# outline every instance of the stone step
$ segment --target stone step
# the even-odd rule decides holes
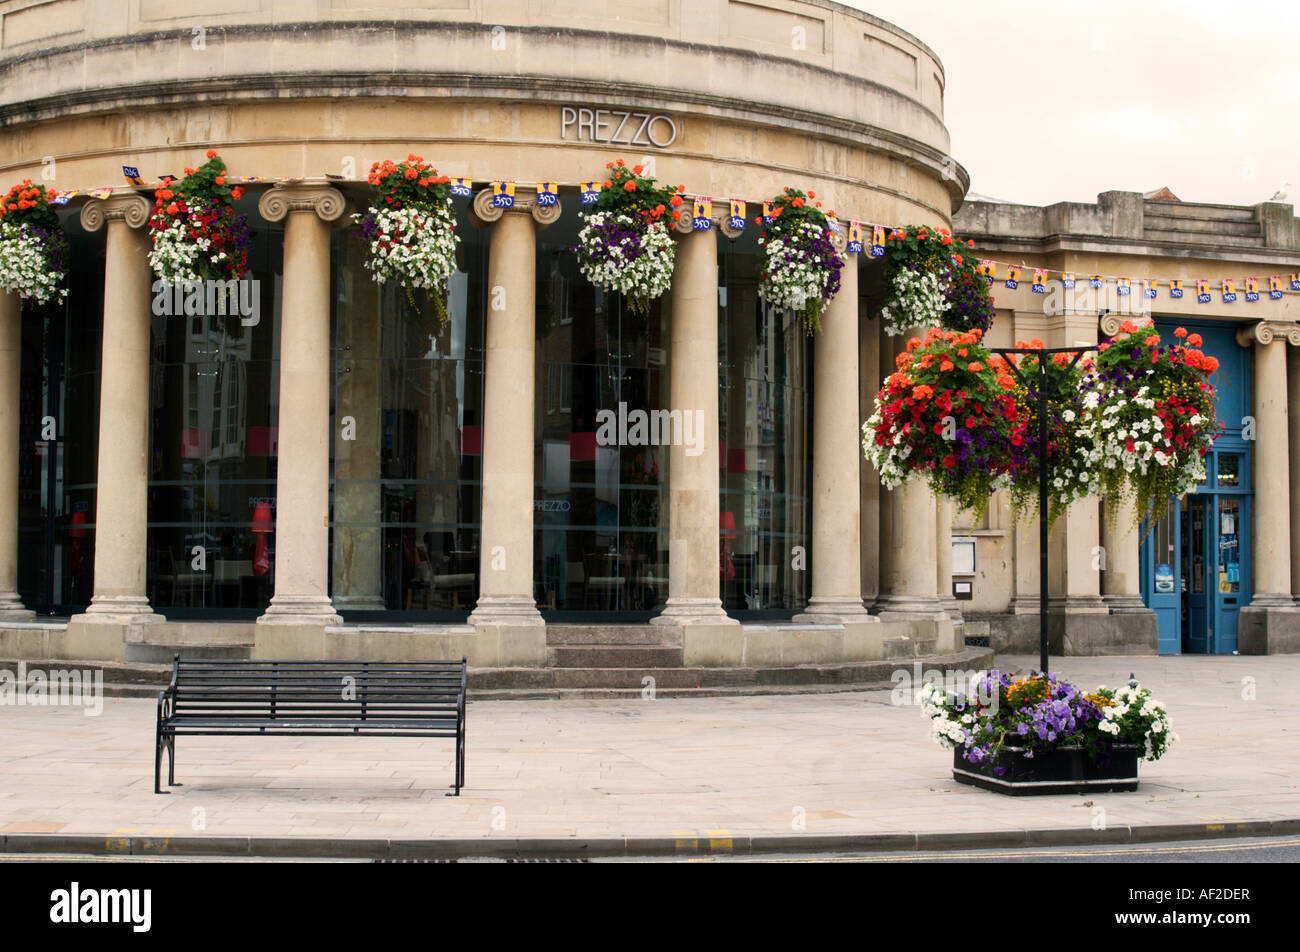
[[[886,659],[914,659],[934,654],[937,644],[937,638],[918,638],[906,636],[885,640],[883,647]]]
[[[151,696],[156,695],[158,688],[169,683],[173,664],[135,663],[127,663],[57,659],[23,660],[28,672],[39,670],[47,673],[53,670],[103,671],[106,692],[109,684],[143,686]],[[19,660],[0,659],[0,668],[17,674]]]
[[[659,668],[680,667],[684,662],[684,651],[683,647],[635,645],[562,645],[547,648],[548,665],[555,668]]]
[[[640,625],[620,626],[553,624],[547,626],[547,646],[614,645],[637,646],[680,646],[682,642],[682,628],[674,626]]]
[[[251,659],[253,650],[253,643],[231,643],[209,644],[181,643],[126,643],[124,647],[124,659],[129,662],[141,662],[170,665],[177,654],[185,658],[210,659]]]
[[[244,622],[231,621],[215,622],[183,621],[172,621],[166,627],[165,634],[160,633],[168,645],[242,645],[254,643],[256,623],[252,621]],[[145,628],[146,643],[154,643],[148,637],[150,630]]]

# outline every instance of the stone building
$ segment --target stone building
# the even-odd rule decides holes
[[[158,660],[178,647],[263,657],[467,657],[480,668],[553,666],[561,623],[603,626],[637,664],[761,668],[957,653],[966,617],[989,626],[996,646],[1022,645],[1037,571],[999,507],[974,527],[918,485],[884,494],[861,457],[857,428],[900,340],[880,334],[881,265],[848,253],[842,288],[815,338],[759,299],[757,228],[727,228],[725,198],[769,199],[789,184],[813,191],[844,220],[958,227],[996,255],[1080,270],[1293,269],[1300,255],[1290,207],[1160,206],[1126,194],[1042,210],[964,202],[969,176],[949,155],[942,64],[922,42],[881,20],[826,0],[609,0],[473,0],[439,4],[362,0],[206,0],[181,6],[148,0],[1,0],[0,186],[28,178],[78,193],[61,212],[73,255],[67,303],[35,309],[0,296],[0,442],[18,450],[0,470],[0,656]],[[252,229],[256,316],[155,314],[148,254],[149,188],[115,184],[127,164],[147,183],[199,162],[216,148],[236,177],[255,177],[239,207]],[[679,233],[673,288],[643,316],[584,281],[571,251],[580,225],[577,187],[617,157],[650,164],[659,179],[714,198],[715,228]],[[349,221],[368,201],[370,163],[412,152],[476,183],[477,196],[456,200],[461,249],[442,325],[431,308],[370,280]],[[1291,575],[1263,559],[1289,558],[1286,439],[1284,342],[1297,296],[1208,316],[1254,338],[1255,416],[1280,438],[1241,449],[1238,473],[1270,473],[1271,499],[1246,502],[1238,518],[1254,521],[1254,575],[1241,587],[1241,650],[1278,650],[1288,643]],[[1158,623],[1142,599],[1139,541],[1116,541],[1107,573],[1085,569],[1105,530],[1090,506],[1059,527],[1058,625],[1064,650],[1153,650]],[[697,445],[609,445],[597,439],[597,414],[672,409],[703,414]],[[1109,316],[1071,306],[1058,316],[998,291],[998,335],[1096,340]],[[483,189],[494,181],[518,182],[514,209],[493,208]],[[559,206],[539,206],[531,183],[560,182]],[[953,580],[972,581],[970,603],[955,599]]]

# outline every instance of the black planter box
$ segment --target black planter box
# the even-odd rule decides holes
[[[995,757],[980,763],[970,763],[964,758],[961,746],[954,750],[953,776],[957,781],[1008,795],[1087,793],[1136,790],[1138,785],[1138,761],[1140,749],[1137,745],[1114,745],[1108,753],[1091,758],[1079,747],[1063,748],[1035,754],[1032,758],[1025,758],[1025,748],[1004,747]],[[1000,776],[996,770],[998,766],[1006,769]]]

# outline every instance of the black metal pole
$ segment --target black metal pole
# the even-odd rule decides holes
[[[1049,586],[1048,571],[1049,567],[1047,449],[1047,414],[1048,410],[1046,357],[1043,353],[1038,360],[1038,428],[1039,518],[1040,605],[1039,609],[1040,631],[1040,670],[1044,678],[1048,678],[1048,608]]]

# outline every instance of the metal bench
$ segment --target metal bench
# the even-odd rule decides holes
[[[271,661],[184,659],[176,654],[170,685],[159,695],[155,755],[155,793],[168,793],[160,789],[162,750],[167,749],[169,786],[174,786],[174,745],[176,736],[339,736],[454,737],[456,742],[455,779],[450,796],[458,796],[464,780],[467,669],[466,660],[394,662],[335,661]]]

